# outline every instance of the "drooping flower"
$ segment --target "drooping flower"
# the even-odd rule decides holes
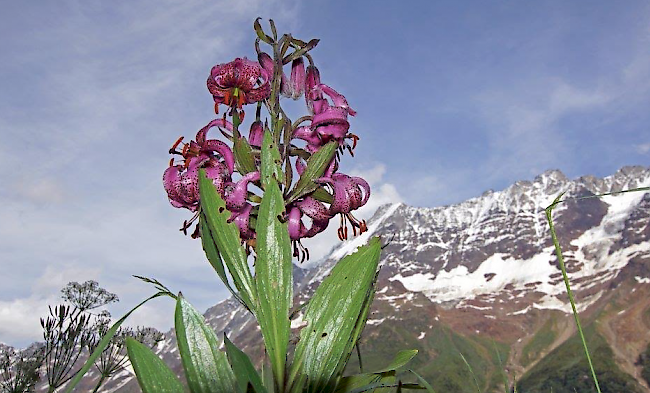
[[[273,77],[258,62],[252,61],[245,58],[237,58],[233,61],[228,63],[215,65],[212,69],[207,81],[207,85],[208,89],[213,96],[215,104],[215,110],[218,114],[218,105],[223,104],[241,109],[244,104],[251,104],[262,100],[268,97],[270,93],[270,79]]]
[[[330,205],[329,214],[333,216],[340,213],[341,219],[341,223],[338,232],[339,236],[342,240],[348,238],[347,221],[351,224],[353,230],[353,234],[357,235],[357,228],[361,234],[367,230],[365,220],[359,220],[354,217],[351,212],[366,204],[370,195],[370,188],[367,182],[363,179],[359,177],[353,177],[340,173],[335,173],[329,177],[322,177],[315,182],[330,185],[333,195],[333,201]]]
[[[218,192],[223,195],[226,191],[226,187],[231,181],[231,176],[234,170],[234,156],[232,151],[224,142],[213,139],[206,139],[206,135],[210,128],[217,126],[228,128],[230,124],[221,119],[212,121],[198,132],[194,141],[184,144],[181,150],[177,150],[182,143],[183,137],[179,138],[170,149],[170,153],[182,157],[181,163],[175,163],[173,157],[163,175],[163,184],[170,202],[174,207],[187,209],[194,212],[198,210],[200,200],[199,195],[198,179],[199,169],[204,168],[207,176],[212,182]],[[197,217],[196,215],[191,219],[185,222],[182,230],[186,230]]]
[[[288,230],[290,238],[293,244],[293,256],[300,257],[301,262],[309,258],[309,252],[302,244],[300,240],[303,238],[310,238],[324,231],[328,226],[329,222],[332,217],[323,203],[311,197],[308,196],[303,199],[294,203],[288,207]],[[311,226],[307,227],[302,220],[304,216],[308,217],[311,221]]]

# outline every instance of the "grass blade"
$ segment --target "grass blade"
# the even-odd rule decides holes
[[[570,285],[562,252],[552,219],[552,210],[561,202],[562,192],[545,210],[546,216],[549,226],[556,254],[561,271],[576,324],[584,349],[596,388],[599,393],[601,393],[600,387],[598,381],[588,348],[579,317],[574,298]]]
[[[415,375],[418,380],[419,383],[426,389],[428,393],[435,393],[435,391],[429,383],[422,377],[419,374],[412,370],[409,370],[411,373]]]

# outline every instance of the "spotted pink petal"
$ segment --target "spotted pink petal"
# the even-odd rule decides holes
[[[226,165],[231,175],[234,170],[234,165],[235,161],[233,152],[228,145],[221,141],[212,139],[206,141],[201,150],[203,153],[207,153],[218,152],[224,159]]]
[[[227,183],[231,182],[231,178],[229,169],[223,164],[217,160],[211,159],[206,167],[205,166],[206,176],[211,180],[217,191],[223,198],[225,194],[225,188]]]
[[[249,227],[250,215],[253,206],[249,203],[245,203],[244,207],[240,210],[235,212],[231,212],[231,215],[228,221],[236,224],[240,232],[241,239],[251,239],[255,237],[255,232]]]
[[[183,200],[180,196],[180,181],[181,175],[183,168],[181,165],[174,165],[176,166],[171,166],[166,169],[163,174],[163,184],[166,191],[169,200],[172,205],[177,208],[186,207]]]
[[[237,183],[230,187],[226,187],[226,208],[231,211],[236,211],[241,210],[244,206],[246,202],[248,184],[252,181],[256,181],[260,179],[259,171],[251,172],[243,176]]]
[[[327,207],[321,202],[311,197],[307,196],[302,200],[295,203],[296,206],[306,215],[314,220],[321,221],[327,221],[332,217],[329,213]]]
[[[257,62],[249,60],[246,58],[236,58],[233,62],[215,65],[212,69],[207,82],[208,89],[213,96],[216,103],[223,103],[228,94],[235,88],[239,89],[244,95],[246,104],[254,103],[261,100],[267,98],[270,93],[270,80],[272,75]]]
[[[327,228],[330,221],[328,220],[321,221],[313,220],[311,228],[304,234],[305,239],[306,238],[310,238],[322,232]]]
[[[353,178],[344,174],[336,173],[329,177],[323,177],[317,180],[317,183],[328,184],[332,187],[333,193],[333,201],[330,205],[329,212],[332,216],[339,213],[348,213],[364,205],[367,201],[370,195],[370,189],[367,182],[360,178]]]

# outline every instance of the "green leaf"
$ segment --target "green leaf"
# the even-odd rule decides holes
[[[383,373],[393,371],[395,371],[404,366],[414,358],[417,354],[419,350],[405,350],[401,351],[397,354],[389,365],[385,368],[375,372],[376,373]]]
[[[287,204],[299,198],[316,190],[320,186],[313,181],[321,177],[322,177],[333,158],[339,144],[335,141],[331,141],[316,152],[308,159],[307,166],[293,189],[290,193],[287,202]]]
[[[333,195],[331,194],[326,190],[322,187],[318,187],[312,194],[312,197],[322,202],[329,203],[330,205],[333,201]]]
[[[138,382],[143,393],[177,393],[185,391],[185,389],[174,373],[169,368],[151,349],[132,338],[128,337],[126,341],[126,345],[129,358],[137,377]]]
[[[189,387],[192,393],[230,393],[238,391],[234,374],[229,364],[225,353],[219,350],[219,343],[216,335],[212,328],[205,323],[204,317],[185,300],[182,295],[178,295],[175,316],[175,327],[178,346]]]
[[[161,291],[144,300],[128,312],[114,324],[106,333],[93,352],[86,361],[82,367],[68,385],[64,393],[71,393],[87,372],[94,366],[95,362],[101,355],[105,349],[110,343],[111,340],[123,322],[137,309],[152,299],[162,296],[169,296],[169,293]]]
[[[435,393],[434,389],[431,386],[426,380],[413,370],[408,370],[416,376],[420,384],[422,384],[422,386],[424,386],[428,393]]]
[[[262,147],[263,153],[262,169],[268,174],[266,189],[259,210],[256,229],[257,237],[256,253],[257,257],[255,262],[256,274],[255,278],[257,293],[262,294],[258,299],[257,317],[264,340],[266,350],[269,356],[274,375],[279,386],[284,386],[284,374],[290,331],[289,313],[293,300],[293,283],[292,274],[293,270],[290,240],[286,222],[280,222],[280,216],[284,213],[285,207],[283,197],[277,182],[272,176],[268,175],[276,164],[271,160],[273,153],[263,151],[273,149],[273,144],[264,143]],[[266,134],[264,140],[268,142],[270,135]]]
[[[304,55],[309,51],[315,47],[319,43],[319,39],[311,39],[305,46],[300,49],[297,50],[288,56],[283,59],[283,64],[287,64],[300,57]]]
[[[241,244],[239,230],[235,223],[228,223],[231,213],[225,208],[225,203],[205,174],[205,170],[201,169],[199,173],[199,185],[202,214],[201,218],[205,221],[220,255],[232,277],[235,286],[239,292],[241,298],[249,310],[255,311],[254,302],[256,292],[252,275],[247,263],[247,257],[244,249]]]
[[[365,387],[369,385],[373,385],[381,380],[381,376],[376,374],[356,374],[341,378],[336,388],[335,393],[346,393],[358,388]]]
[[[233,150],[236,164],[241,174],[244,175],[244,174],[256,171],[255,159],[253,155],[252,149],[250,145],[246,139],[241,137],[234,137]]]
[[[243,301],[240,296],[231,286],[228,279],[223,262],[217,248],[215,240],[207,224],[203,213],[202,212],[199,221],[202,245],[208,260],[215,270],[222,281],[235,299],[245,306]]]
[[[232,368],[240,389],[243,392],[247,391],[247,388],[250,383],[256,393],[266,393],[266,390],[263,385],[262,380],[253,365],[248,356],[234,345],[224,333],[224,339],[227,356]]]
[[[259,21],[262,18],[257,18],[254,23],[254,28],[257,35],[262,41],[268,44],[273,44],[273,39],[264,33],[260,24]]]
[[[273,179],[278,180],[282,179],[281,158],[277,145],[274,142],[272,136],[268,129],[264,131],[261,153],[261,181],[262,187],[264,190]]]
[[[375,237],[366,245],[341,260],[316,290],[307,307],[303,318],[308,324],[300,331],[300,340],[296,348],[294,359],[290,374],[289,383],[292,392],[333,390],[333,387],[347,362],[362,328],[371,302],[373,293],[373,284],[376,278],[381,248],[379,237]]]

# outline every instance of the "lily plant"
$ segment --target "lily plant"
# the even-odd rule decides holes
[[[225,336],[220,338],[199,313],[181,294],[174,294],[157,281],[149,279],[160,291],[152,297],[167,295],[176,299],[175,332],[185,376],[183,381],[149,348],[129,338],[126,342],[129,358],[144,393],[212,392],[267,393],[398,391],[404,389],[432,389],[416,375],[422,385],[401,382],[396,372],[415,356],[416,350],[399,352],[386,369],[343,377],[344,370],[364,328],[374,296],[381,249],[380,237],[375,237],[338,262],[305,304],[294,304],[293,279],[293,259],[303,262],[310,254],[300,240],[321,234],[335,217],[339,216],[338,236],[342,241],[367,230],[366,222],[353,216],[353,211],[367,203],[371,189],[364,179],[340,172],[340,158],[346,151],[353,155],[359,137],[350,132],[349,116],[357,115],[342,94],[323,82],[311,54],[319,40],[303,41],[286,34],[279,37],[274,22],[270,21],[271,35],[263,31],[258,18],[255,22],[257,61],[241,58],[213,66],[206,82],[218,117],[199,130],[194,139],[185,144],[182,136],[168,150],[172,157],[163,175],[163,184],[170,202],[174,207],[187,209],[194,215],[181,226],[182,231],[200,239],[207,258],[234,298],[257,319],[264,340],[265,358],[259,371],[251,359]],[[295,349],[290,350],[291,320],[292,310],[302,310],[303,325]],[[296,100],[305,99],[305,115],[295,120],[290,119],[283,107],[287,100]],[[252,118],[247,135],[241,131],[245,118]],[[116,330],[128,314],[111,328]]]

